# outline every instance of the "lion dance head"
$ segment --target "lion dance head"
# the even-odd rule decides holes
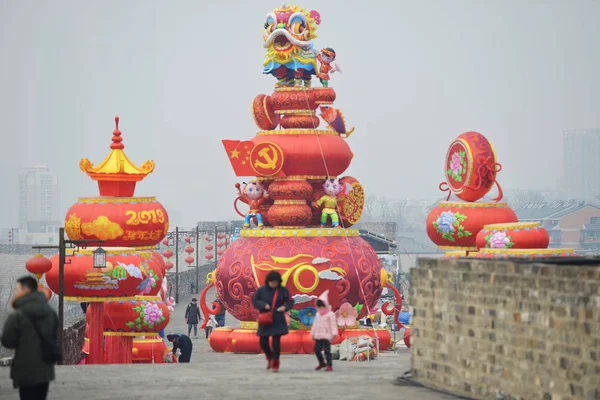
[[[308,12],[298,6],[285,5],[267,14],[264,23],[264,46],[267,51],[264,63],[263,73],[275,76],[278,80],[278,85],[285,86],[292,86],[302,84],[309,87],[312,76],[317,74],[318,68],[312,42],[317,36],[315,32],[320,21],[320,14],[314,10]]]

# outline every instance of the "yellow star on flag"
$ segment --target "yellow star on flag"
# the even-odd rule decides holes
[[[231,158],[238,158],[238,157],[240,153],[237,149],[234,149],[231,153]]]

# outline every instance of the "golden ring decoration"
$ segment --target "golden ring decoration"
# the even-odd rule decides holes
[[[461,246],[438,246],[437,245],[438,249],[446,251],[466,251],[464,252],[471,251],[476,251],[478,250],[477,247]]]
[[[107,203],[107,204],[112,203],[146,203],[157,202],[156,197],[132,197],[128,198],[114,197],[78,197],[78,203],[90,204]]]
[[[471,202],[473,203],[465,202],[458,202],[449,201],[445,202],[439,202],[437,206],[440,207],[451,208],[449,207],[458,208],[500,208],[507,207],[507,203],[481,202],[483,203]]]
[[[240,229],[240,237],[329,237],[341,236],[348,237],[354,237],[359,236],[359,229],[323,228],[303,228],[293,229],[287,228],[283,229],[273,228],[265,228],[263,229]],[[462,247],[458,247],[455,249],[466,249]]]
[[[570,248],[564,248],[542,249],[485,249],[483,248],[479,250],[479,254],[500,254],[504,255],[517,254],[525,255],[536,254],[542,254],[546,255],[549,254],[553,254],[574,253],[576,249]]]
[[[339,136],[339,133],[332,130],[303,129],[280,129],[282,130],[262,131],[257,132],[257,136],[268,135],[335,135]]]
[[[483,226],[483,230],[510,230],[525,229],[538,228],[541,224],[538,222],[517,222],[513,223],[509,223],[489,224]]]
[[[307,109],[305,110],[281,110],[275,111],[275,114],[279,114],[280,115],[284,114],[305,115],[314,115],[317,113],[316,112],[312,110]]]
[[[158,332],[104,332],[104,336],[125,336],[129,337],[142,336],[158,336]]]

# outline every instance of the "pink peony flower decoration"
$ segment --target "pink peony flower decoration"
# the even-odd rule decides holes
[[[462,167],[460,154],[456,152],[452,154],[451,165],[451,169],[454,174],[458,175],[458,173],[461,169]]]
[[[358,311],[354,307],[348,303],[343,303],[340,307],[336,313],[337,322],[338,326],[354,326],[356,323],[358,315]]]
[[[490,242],[490,244],[492,248],[506,248],[508,244],[510,241],[505,232],[497,232],[491,237]]]
[[[163,315],[163,313],[159,306],[154,303],[147,303],[145,306],[144,313],[144,317],[145,323],[146,321],[148,325],[153,325],[161,321],[160,320],[160,319]]]

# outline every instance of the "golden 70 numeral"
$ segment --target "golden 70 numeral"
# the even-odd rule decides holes
[[[126,212],[125,215],[129,218],[126,223],[128,225],[135,225],[153,223],[165,223],[165,216],[163,211],[159,209],[154,209],[152,210],[146,210],[137,212],[132,210]]]

